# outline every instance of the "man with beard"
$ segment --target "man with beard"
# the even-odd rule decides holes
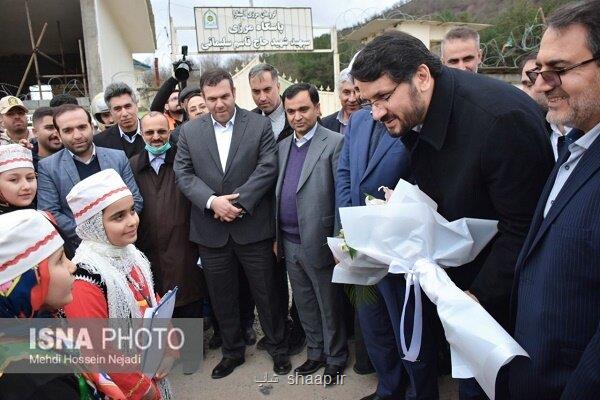
[[[5,96],[0,101],[0,113],[5,132],[0,133],[0,145],[13,144],[19,144],[23,140],[28,140],[29,134],[27,127],[27,115],[28,109],[26,108],[21,100],[14,96]]]
[[[474,73],[477,73],[479,64],[482,62],[482,57],[483,53],[480,47],[480,37],[477,31],[464,26],[460,26],[450,30],[444,37],[441,43],[441,53],[443,64],[450,68],[454,68]]]
[[[47,157],[59,151],[63,146],[53,121],[54,110],[49,107],[41,107],[36,109],[32,117],[33,129],[33,134],[37,140],[32,149],[35,170],[37,171],[37,167],[39,160]]]
[[[536,92],[533,88],[533,84],[527,75],[528,72],[536,68],[536,61],[537,53],[533,53],[528,55],[521,60],[521,78],[522,90],[526,92],[540,107],[544,113],[548,113],[548,101],[543,93]],[[549,137],[554,155],[556,161],[559,157],[559,153],[562,154],[570,144],[574,142],[576,131],[572,131],[569,127],[548,122]]]
[[[133,194],[135,202],[135,208],[137,212],[141,212],[143,203],[131,169],[125,154],[120,150],[109,149],[96,146],[93,142],[93,132],[91,116],[85,109],[80,106],[69,104],[65,104],[55,109],[54,124],[59,133],[64,148],[39,162],[38,193],[38,209],[51,212],[56,219],[65,240],[65,251],[72,256],[81,241],[75,231],[75,222],[73,214],[66,200],[67,195],[76,183],[102,170],[113,169],[121,176]]]
[[[169,126],[169,131],[171,132],[177,127],[183,123],[184,119],[184,110],[181,105],[179,101],[179,89],[172,92],[164,106],[164,115],[166,116]]]
[[[330,130],[344,134],[346,133],[349,120],[352,113],[360,109],[359,100],[348,69],[345,69],[340,72],[340,76],[337,85],[338,94],[342,108],[337,112],[335,112],[322,119],[321,125]]]
[[[510,372],[510,399],[595,399],[600,391],[600,262],[600,126],[600,0],[579,2],[571,2],[556,11],[547,21],[548,27],[541,40],[535,69],[527,74],[535,92],[543,94],[548,102],[548,122],[570,126],[578,130],[578,137],[559,158],[540,197],[530,230],[516,265],[511,312],[515,338],[531,358],[520,357],[513,362]]]
[[[115,124],[104,131],[94,136],[94,144],[100,147],[110,148],[124,151],[127,157],[130,158],[135,154],[142,152],[145,147],[145,143],[141,135],[138,113],[137,98],[132,89],[126,84],[122,82],[116,82],[111,84],[105,89],[104,94],[105,101],[109,108],[110,112]]]
[[[498,234],[471,263],[448,270],[450,278],[485,308],[503,326],[508,327],[509,300],[517,257],[530,224],[537,200],[553,164],[553,159],[543,118],[536,105],[521,91],[503,82],[476,74],[468,74],[443,66],[440,60],[428,50],[420,40],[401,32],[388,32],[374,39],[358,54],[351,72],[365,105],[371,105],[374,119],[383,122],[392,136],[400,137],[410,152],[410,168],[416,185],[437,203],[439,213],[450,221],[465,217],[499,220]],[[403,361],[411,383],[409,390],[416,398],[437,399],[436,348],[430,319],[436,314],[432,304],[426,297],[423,302],[423,337],[419,356],[416,362]],[[397,340],[400,345],[399,321],[404,301],[404,285],[397,285],[396,307],[388,300],[387,304]],[[480,399],[485,395],[473,379],[460,381],[459,390],[461,399]],[[409,321],[413,320],[414,301],[409,303],[405,317]]]

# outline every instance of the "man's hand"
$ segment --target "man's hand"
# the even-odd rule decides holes
[[[27,139],[22,139],[20,140],[19,141],[19,145],[20,145],[30,150],[34,149],[33,148],[33,144]]]
[[[474,294],[473,295],[470,291],[466,290],[465,293],[475,301],[478,303],[479,303],[479,301]]]
[[[214,198],[211,204],[211,208],[214,212],[214,218],[219,219],[224,222],[230,222],[236,219],[242,213],[242,209],[236,207],[232,204],[239,196],[239,194],[235,194],[225,195]]]

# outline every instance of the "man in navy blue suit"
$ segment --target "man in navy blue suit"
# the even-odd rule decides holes
[[[529,354],[529,359],[521,358],[512,363],[510,374],[511,399],[597,399],[600,393],[600,138],[600,1],[595,0],[567,4],[548,19],[548,28],[543,36],[536,62],[536,68],[528,73],[536,91],[545,95],[548,100],[548,122],[570,126],[579,130],[578,137],[559,158],[547,182],[537,206],[531,227],[517,262],[512,301],[512,315],[515,338]]]
[[[383,194],[377,190],[381,186],[394,187],[400,178],[407,178],[409,168],[408,153],[401,141],[389,135],[383,124],[375,122],[372,118],[370,109],[362,109],[352,114],[347,127],[344,145],[339,161],[336,194],[336,202],[338,207],[358,206],[365,205],[365,195],[383,198]],[[377,301],[357,305],[358,316],[368,354],[379,378],[377,391],[362,400],[403,399],[407,380],[403,369],[394,334],[393,322],[388,312],[385,298],[390,296],[390,286],[394,283],[386,282],[396,278],[388,275],[378,284]],[[404,283],[399,288],[404,289]]]

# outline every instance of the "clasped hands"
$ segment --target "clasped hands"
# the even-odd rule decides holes
[[[210,206],[214,213],[214,218],[218,219],[222,222],[232,222],[237,218],[241,218],[246,212],[241,208],[234,206],[235,201],[239,196],[239,192],[234,194],[218,196],[214,198]]]

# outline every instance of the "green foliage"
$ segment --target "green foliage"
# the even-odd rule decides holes
[[[348,297],[351,304],[355,307],[363,305],[375,304],[378,298],[376,286],[350,285],[345,285],[344,289]]]

